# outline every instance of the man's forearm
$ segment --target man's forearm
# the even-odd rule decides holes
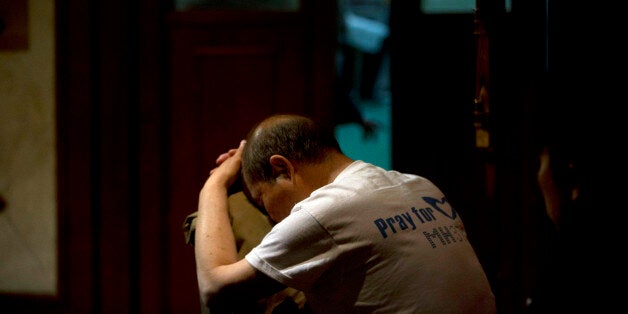
[[[220,280],[216,277],[220,266],[231,264],[237,262],[237,250],[228,212],[228,201],[227,188],[208,180],[199,195],[199,202],[198,215],[196,224],[195,243],[195,254],[197,273],[197,279],[202,296],[207,293],[214,293],[221,288]]]

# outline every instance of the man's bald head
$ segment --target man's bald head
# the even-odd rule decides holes
[[[270,181],[274,178],[272,168],[270,164],[270,157],[274,155],[280,155],[296,163],[317,163],[323,161],[330,151],[342,152],[332,128],[327,128],[307,117],[293,114],[278,114],[269,117],[260,122],[252,129],[247,137],[247,142],[242,155],[242,171],[245,184]]]

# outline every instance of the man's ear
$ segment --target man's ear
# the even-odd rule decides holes
[[[276,179],[281,178],[290,180],[293,178],[294,168],[292,164],[288,159],[283,156],[279,155],[272,155],[270,158],[270,163],[273,170],[273,175]]]

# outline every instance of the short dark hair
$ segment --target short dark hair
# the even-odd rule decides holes
[[[332,128],[317,122],[310,118],[304,116],[291,114],[277,114],[265,119],[259,123],[249,132],[242,156],[242,172],[245,183],[267,182],[273,179],[272,169],[269,158],[273,155],[281,155],[294,162],[311,163],[317,163],[323,161],[329,151],[341,151],[339,144]]]

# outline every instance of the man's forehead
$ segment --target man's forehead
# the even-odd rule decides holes
[[[246,196],[253,202],[258,203],[261,199],[261,192],[260,183],[250,184],[252,183],[246,183],[244,184],[243,185],[243,189]]]
[[[268,215],[268,212],[267,212],[262,199],[262,194],[263,192],[260,187],[261,184],[256,184],[256,186],[252,187],[249,185],[244,187],[244,193],[248,200],[261,212],[266,215]]]

